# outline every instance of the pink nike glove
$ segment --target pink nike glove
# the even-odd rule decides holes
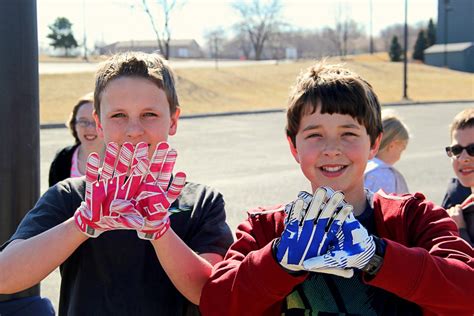
[[[149,171],[144,182],[140,185],[139,192],[135,199],[136,209],[141,213],[144,218],[144,223],[143,228],[137,230],[139,238],[147,240],[157,240],[167,231],[170,226],[169,211],[170,206],[177,198],[180,194],[185,184],[186,176],[183,172],[178,172],[169,185],[177,155],[176,150],[170,149],[168,143],[162,142],[157,145],[151,161]]]
[[[119,150],[119,145],[115,143],[109,143],[106,148],[103,166],[99,171],[100,158],[97,153],[93,153],[88,157],[86,169],[86,185],[85,200],[76,211],[74,215],[75,222],[81,231],[89,237],[98,237],[102,232],[117,229],[141,229],[144,223],[143,216],[135,209],[131,200],[136,194],[148,170],[148,161],[147,157],[148,147],[146,143],[139,143],[135,148],[129,143],[124,143]]]

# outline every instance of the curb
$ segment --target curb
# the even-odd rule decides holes
[[[397,102],[391,103],[385,103],[381,105],[383,106],[395,106],[416,105],[422,105],[443,104],[464,103],[474,103],[474,99],[472,100],[461,100],[441,101],[412,101],[410,100]]]
[[[240,115],[264,114],[273,113],[284,112],[286,109],[263,109],[265,110],[241,111],[234,111],[214,113],[208,113],[196,114],[184,115],[179,118],[181,119],[191,119],[213,117],[218,117]],[[400,102],[390,103],[383,103],[382,106],[396,106],[419,105],[447,104],[458,103],[474,103],[474,99],[472,100],[465,100],[443,101],[411,101],[409,100]],[[67,128],[65,123],[53,123],[49,124],[41,124],[39,129],[46,129]]]

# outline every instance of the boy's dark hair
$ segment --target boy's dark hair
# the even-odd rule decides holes
[[[75,140],[75,144],[80,144],[80,140],[77,133],[76,126],[77,113],[82,105],[88,103],[93,103],[94,101],[94,96],[92,92],[90,92],[79,98],[72,111],[66,124]]]
[[[174,74],[164,58],[159,55],[154,53],[150,54],[139,52],[126,52],[113,55],[109,59],[102,63],[99,69],[96,73],[95,81],[94,102],[94,108],[97,114],[100,115],[100,107],[101,95],[109,83],[115,79],[122,77],[129,77],[144,78],[154,83],[158,88],[162,89],[165,93],[170,106],[170,114],[174,114],[179,105],[178,97],[176,92]]]
[[[373,90],[372,86],[358,75],[338,64],[328,64],[323,60],[310,67],[299,75],[295,85],[290,93],[288,104],[286,134],[296,146],[296,135],[299,129],[300,122],[303,115],[314,113],[320,104],[322,114],[332,114],[336,113],[349,115],[356,119],[361,125],[364,125],[371,140],[372,147],[376,139],[382,131],[381,114],[381,108],[377,97]]]
[[[472,108],[467,108],[469,109],[465,109],[457,114],[454,118],[450,126],[450,132],[451,138],[452,138],[454,131],[469,128],[473,128],[474,126],[474,109]]]

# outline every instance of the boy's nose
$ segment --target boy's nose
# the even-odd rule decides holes
[[[337,156],[341,154],[340,145],[340,143],[338,142],[327,142],[324,147],[323,150],[323,154],[327,156]]]
[[[468,154],[466,149],[463,149],[461,153],[457,158],[459,161],[467,162],[470,161],[473,157]]]
[[[142,125],[139,121],[133,120],[131,120],[128,125],[126,130],[127,134],[126,133],[127,138],[133,139],[138,137],[144,134],[144,129]]]

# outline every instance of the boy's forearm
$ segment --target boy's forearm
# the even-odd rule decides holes
[[[27,240],[22,240],[14,241],[0,253],[0,293],[5,294],[14,293],[30,287],[39,282],[43,279],[70,256],[77,248],[81,244],[87,239],[77,228],[72,218],[63,223]]]
[[[212,267],[211,263],[191,250],[176,234],[171,228],[161,238],[151,242],[154,248],[157,256],[163,268],[174,285],[188,300],[198,306],[203,286],[207,281],[212,271]]]

